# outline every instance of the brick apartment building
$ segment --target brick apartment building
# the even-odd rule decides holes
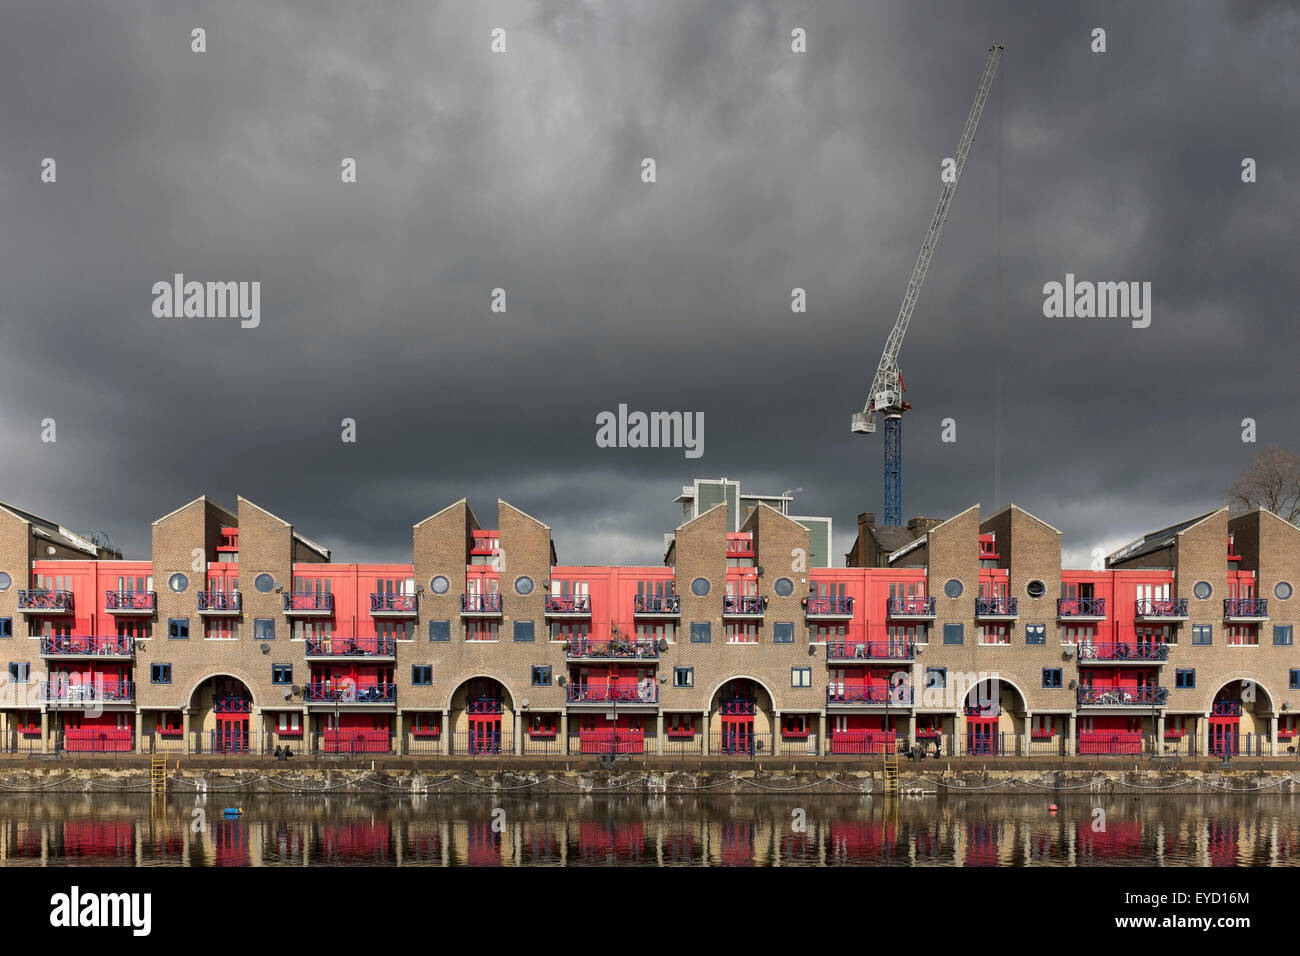
[[[108,545],[16,508],[0,505],[0,679],[0,742],[7,751],[270,752],[278,747],[320,752],[427,753],[869,754],[911,745],[953,753],[1285,753],[1296,744],[1292,691],[1300,704],[1300,658],[1293,652],[1294,584],[1300,580],[1300,529],[1262,509],[1230,518],[1226,507],[1148,534],[1111,555],[1102,571],[1061,568],[1061,532],[1014,505],[982,518],[978,504],[944,521],[917,519],[906,529],[877,529],[865,514],[847,568],[811,567],[808,528],[761,502],[733,532],[721,503],[676,528],[661,566],[562,566],[546,525],[502,500],[489,530],[461,499],[414,525],[410,560],[391,564],[342,564],[285,521],[241,497],[233,513],[203,496],[153,522],[151,560],[125,560]]]

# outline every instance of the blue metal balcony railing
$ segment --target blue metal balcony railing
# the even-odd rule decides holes
[[[766,596],[746,595],[725,595],[723,602],[723,614],[732,614],[759,615],[764,613],[767,601]]]
[[[131,612],[150,613],[156,609],[156,593],[152,591],[127,591],[107,590],[105,594],[105,609],[109,612]]]
[[[135,652],[133,637],[127,636],[50,636],[41,638],[40,653],[44,656],[132,656]]]
[[[852,616],[854,599],[850,597],[832,596],[812,596],[807,599],[806,614],[811,617],[820,616]]]
[[[897,597],[888,599],[888,614],[893,617],[935,616],[936,599],[932,597]]]
[[[242,604],[241,592],[235,591],[199,591],[197,597],[197,611],[202,612],[210,612],[214,611],[227,612],[237,612],[241,610]]]
[[[1082,686],[1077,689],[1077,701],[1078,705],[1101,706],[1165,706],[1168,698],[1168,688],[1155,686],[1122,688],[1097,688]]]
[[[301,612],[334,612],[334,595],[330,593],[304,592],[284,593],[284,609],[286,613]]]
[[[370,614],[381,613],[414,615],[417,611],[417,595],[413,593],[371,593],[370,598]]]
[[[466,712],[470,714],[499,714],[504,712],[504,698],[482,697],[468,699],[466,705]]]
[[[547,595],[545,599],[545,612],[551,614],[591,614],[591,601],[589,595]]]
[[[1079,645],[1078,654],[1080,662],[1109,661],[1162,662],[1168,659],[1169,645],[1155,642],[1113,642],[1109,643],[1084,643]]]
[[[1224,618],[1238,617],[1243,618],[1258,618],[1267,617],[1267,599],[1259,598],[1230,598],[1224,600]]]
[[[1188,613],[1188,601],[1185,597],[1180,599],[1161,600],[1138,599],[1135,603],[1135,618],[1173,618],[1186,617]]]
[[[117,681],[100,683],[92,682],[75,683],[64,679],[53,680],[40,683],[40,694],[41,700],[54,703],[92,704],[113,703],[130,703],[134,701],[135,683],[130,681]]]
[[[1212,715],[1217,716],[1241,716],[1243,712],[1243,701],[1234,699],[1227,699],[1213,702],[1212,707]]]
[[[570,683],[566,688],[566,697],[569,703],[604,703],[608,702],[629,703],[657,703],[657,685],[652,681],[646,680],[635,686],[612,686],[605,684],[578,684]]]
[[[305,654],[309,657],[375,656],[392,657],[396,655],[396,641],[393,637],[377,636],[375,637],[311,637],[306,640]]]
[[[499,592],[489,594],[462,594],[461,608],[464,613],[500,613],[502,609],[502,600]]]
[[[347,704],[368,703],[396,703],[397,687],[392,684],[367,687],[357,687],[351,684],[315,682],[304,686],[304,700],[314,703],[343,703]]]
[[[1106,617],[1106,599],[1101,597],[1093,597],[1089,598],[1058,599],[1058,616],[1062,618],[1077,617]]]
[[[726,715],[751,715],[756,713],[756,700],[752,698],[725,698],[720,703],[720,713]]]
[[[634,613],[643,614],[680,614],[680,595],[647,595],[639,594],[634,596]]]
[[[893,687],[837,684],[830,684],[827,688],[826,700],[828,704],[851,704],[911,706],[913,698],[912,688],[906,685]]]
[[[584,639],[573,639],[566,643],[566,656],[570,658],[655,659],[660,655],[657,641],[640,641],[618,640],[599,641]]]
[[[252,699],[245,697],[233,696],[214,697],[212,710],[216,713],[251,713],[252,707]]]
[[[18,609],[25,611],[38,611],[67,612],[73,610],[73,592],[65,590],[41,589],[20,589],[18,593]]]
[[[976,604],[976,613],[980,616],[1018,616],[1018,597],[993,597],[991,598],[978,598]]]
[[[915,658],[915,643],[904,640],[870,642],[866,641],[853,642],[839,641],[826,643],[826,656],[828,661],[859,660],[911,660]]]

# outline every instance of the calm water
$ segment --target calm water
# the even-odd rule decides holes
[[[329,865],[542,866],[639,865],[654,866],[997,865],[1142,865],[1287,866],[1300,861],[1300,796],[1068,796],[906,797],[891,801],[860,796],[783,797],[737,796],[577,797],[389,796],[244,796],[244,816],[228,820],[220,812],[233,798],[173,795],[157,803],[145,795],[83,794],[0,796],[0,865],[275,866]],[[1094,831],[1097,807],[1104,811],[1105,828]],[[807,820],[802,833],[795,828],[800,809]],[[1060,807],[1054,816],[1047,807],[1054,799]]]

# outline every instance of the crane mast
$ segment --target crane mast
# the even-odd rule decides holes
[[[884,526],[901,526],[901,416],[910,406],[903,398],[904,386],[898,363],[902,343],[965,165],[1004,47],[996,44],[990,47],[975,97],[957,148],[952,178],[944,181],[940,197],[926,233],[897,317],[887,341],[862,411],[852,416],[851,431],[870,434],[876,430],[876,412],[885,416]]]

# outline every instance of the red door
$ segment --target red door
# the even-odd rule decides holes
[[[217,728],[214,735],[213,752],[224,753],[237,753],[248,752],[248,736],[249,714],[222,714],[217,716],[216,722]]]
[[[501,750],[501,730],[502,716],[499,712],[494,714],[474,714],[469,716],[469,754],[499,754]]]

